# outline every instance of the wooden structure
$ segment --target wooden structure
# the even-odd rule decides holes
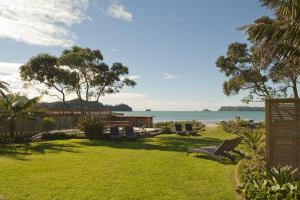
[[[267,150],[266,154],[267,164],[268,167],[277,166],[281,166],[290,165],[296,168],[300,169],[300,99],[268,99],[265,101],[266,115],[266,126],[267,134],[266,138],[267,144]]]
[[[153,127],[153,116],[126,116],[122,113],[112,113],[111,122],[118,121],[128,122],[128,125],[136,127],[140,127],[151,128]]]
[[[18,138],[18,136],[28,136],[33,135],[39,133],[43,130],[43,117],[52,117],[56,121],[55,125],[54,130],[70,129],[74,129],[79,120],[82,116],[80,110],[65,111],[59,110],[46,110],[45,112],[36,114],[34,120],[30,120],[21,118],[15,122],[15,134]],[[109,126],[118,126],[122,127],[129,126],[139,127],[152,128],[153,126],[153,117],[135,116],[126,116],[122,113],[113,113],[109,110],[87,110],[86,113],[87,115],[91,115],[97,119],[104,122]],[[9,137],[9,124],[7,123],[0,122],[0,140],[4,139]]]

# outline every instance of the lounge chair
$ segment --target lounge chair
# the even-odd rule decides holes
[[[235,148],[239,145],[242,140],[241,138],[235,138],[237,139],[225,140],[218,146],[211,146],[199,148],[193,148],[188,150],[187,155],[187,156],[191,153],[200,153],[205,154],[219,161],[220,162],[222,162],[224,158],[228,158],[232,161],[235,161],[235,159],[231,154],[230,156],[230,152],[234,152],[236,151]]]
[[[180,135],[187,134],[185,133],[187,132],[182,130],[182,125],[180,124],[175,124],[175,129],[177,134]]]
[[[121,137],[120,133],[119,132],[119,127],[110,127],[110,138],[113,139],[120,139]]]
[[[134,130],[132,126],[126,126],[125,129],[125,134],[126,138],[131,139],[137,139],[138,137],[136,133],[135,134]]]
[[[185,123],[185,128],[188,133],[192,135],[198,134],[196,133],[199,131],[193,130],[193,128],[192,124],[187,123],[186,125]]]
[[[244,154],[240,152],[241,151],[237,148],[240,143],[242,142],[243,138],[244,137],[238,137],[234,139],[233,138],[231,144],[228,149],[227,152],[232,152],[237,154],[241,156],[242,157],[244,157]]]

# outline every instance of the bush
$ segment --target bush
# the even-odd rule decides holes
[[[286,167],[281,167],[273,168],[267,171],[262,170],[256,170],[250,173],[245,178],[244,184],[242,187],[242,193],[245,199],[252,199],[281,200],[285,199],[288,200],[296,200],[300,198],[300,182],[297,176],[297,170],[296,170],[289,166],[284,166]]]
[[[182,121],[176,122],[172,121],[166,122],[162,122],[155,124],[155,128],[159,128],[161,129],[161,133],[166,133],[166,134],[175,132],[175,124],[179,123],[179,124],[183,125],[182,126],[184,130],[185,124],[185,123],[189,123],[192,124],[193,128],[194,129],[198,131],[204,131],[205,129],[205,124],[204,124],[201,122],[193,120],[194,121]]]
[[[77,123],[77,128],[84,132],[87,138],[96,139],[101,138],[103,135],[105,128],[105,124],[102,122],[98,120],[91,116],[87,116],[82,118],[81,118],[78,124]]]
[[[41,135],[41,139],[46,140],[54,140],[65,139],[69,139],[73,138],[73,136],[66,134],[63,132],[45,132]]]
[[[48,132],[54,128],[56,123],[55,119],[51,117],[44,117],[42,122],[43,130]]]
[[[256,123],[252,120],[244,120],[242,119],[238,116],[237,115],[235,120],[226,121],[222,121],[221,124],[225,132],[236,134],[240,134],[246,131],[248,131],[260,129],[264,129],[265,127],[265,123],[263,122],[256,122]]]

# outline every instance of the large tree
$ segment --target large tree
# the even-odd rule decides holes
[[[35,85],[36,82],[41,83],[48,88],[43,92],[49,95],[56,96],[65,103],[67,94],[75,94],[80,102],[82,114],[87,107],[85,104],[89,101],[99,101],[100,97],[106,94],[119,92],[119,90],[125,86],[135,86],[135,82],[129,78],[125,78],[129,73],[128,68],[120,63],[114,63],[111,68],[105,63],[103,61],[103,57],[100,50],[93,50],[76,46],[69,49],[64,50],[60,56],[58,57],[47,54],[39,54],[33,57],[25,64],[21,66],[21,75],[22,79]],[[53,89],[57,91],[53,94],[50,89]]]
[[[248,102],[256,100],[261,100],[267,97],[271,98],[274,97],[286,97],[292,92],[294,97],[298,98],[297,84],[300,73],[299,69],[299,65],[292,60],[287,59],[275,56],[267,46],[256,44],[249,48],[247,44],[237,43],[232,43],[228,48],[226,56],[221,56],[217,59],[216,64],[220,71],[228,77],[228,80],[223,83],[223,91],[227,96],[238,94],[242,90],[248,91],[249,93],[243,100],[244,102]],[[294,88],[290,93],[289,88]],[[282,67],[287,65],[289,67]]]
[[[274,12],[275,16],[275,20],[271,20],[265,17],[257,20],[252,24],[242,27],[251,37],[257,41],[262,41],[272,48],[272,51],[280,56],[300,57],[300,0],[260,0],[261,4],[266,7],[270,9]]]
[[[31,87],[36,87],[41,93],[56,97],[63,102],[66,109],[66,97],[69,93],[69,82],[74,78],[76,78],[76,75],[65,68],[59,66],[57,57],[46,53],[42,53],[33,57],[25,64],[20,67],[20,73],[22,80],[23,80],[30,84]],[[46,87],[40,88],[40,84]],[[51,91],[54,90],[55,92]]]
[[[83,102],[94,101],[99,101],[100,96],[110,93],[115,93],[125,86],[135,86],[136,82],[127,78],[122,78],[130,73],[129,72],[128,68],[120,63],[114,63],[111,68],[105,63],[103,61],[103,57],[100,50],[92,50],[88,48],[83,48],[75,46],[70,49],[65,50],[59,58],[59,64],[69,69],[75,74],[76,74],[76,78],[73,78],[70,83],[72,89],[70,89],[76,93],[78,98],[81,103],[82,112],[86,107]]]

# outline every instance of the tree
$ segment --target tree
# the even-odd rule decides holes
[[[46,86],[46,89],[42,89],[41,93],[56,97],[62,101],[66,108],[66,95],[69,94],[68,89],[70,81],[74,78],[76,78],[75,74],[64,68],[59,66],[57,57],[45,53],[41,53],[33,57],[25,64],[20,67],[20,73],[22,80],[28,82],[32,86],[39,85],[38,82]],[[51,88],[55,90],[55,92],[50,92]]]
[[[13,95],[9,95],[6,102],[2,99],[0,99],[0,120],[3,121],[7,122],[9,125],[9,131],[10,137],[13,141],[15,138],[15,121],[19,118],[31,118],[32,116],[31,108],[39,101],[40,97],[38,97],[25,101],[22,98],[22,97],[17,94]]]
[[[268,97],[270,98],[275,97],[286,97],[288,94],[288,89],[292,87],[294,96],[298,99],[297,84],[300,73],[298,65],[292,62],[293,60],[286,59],[275,56],[272,53],[269,48],[263,45],[258,45],[254,44],[252,47],[248,48],[247,44],[236,43],[232,43],[228,48],[226,56],[221,56],[217,59],[216,64],[220,71],[226,75],[229,79],[223,83],[223,93],[229,96],[238,94],[242,90],[246,90],[250,93],[242,100],[247,103],[255,100],[255,97],[259,97],[258,101]],[[289,67],[283,68],[287,63],[289,64]]]
[[[4,91],[8,92],[9,91],[7,87],[9,84],[3,81],[0,81],[0,95],[4,98],[6,99],[7,98],[4,92]]]
[[[276,16],[276,20],[270,20],[265,17],[261,18],[257,20],[252,24],[242,27],[241,26],[241,30],[245,30],[249,36],[257,41],[262,41],[272,48],[272,51],[278,55],[281,56],[299,57],[300,55],[300,0],[260,0],[261,4],[266,7],[272,10]]]
[[[92,50],[88,48],[83,48],[75,46],[70,49],[65,50],[59,58],[59,64],[69,69],[73,73],[75,74],[74,78],[68,82],[72,92],[75,92],[81,104],[81,110],[83,114],[85,108],[86,110],[86,105],[83,104],[94,99],[94,101],[99,101],[100,97],[106,94],[119,92],[119,90],[125,86],[135,86],[136,82],[127,78],[121,78],[129,74],[128,68],[120,63],[114,63],[111,68],[107,64],[103,62],[103,57],[100,50]]]

